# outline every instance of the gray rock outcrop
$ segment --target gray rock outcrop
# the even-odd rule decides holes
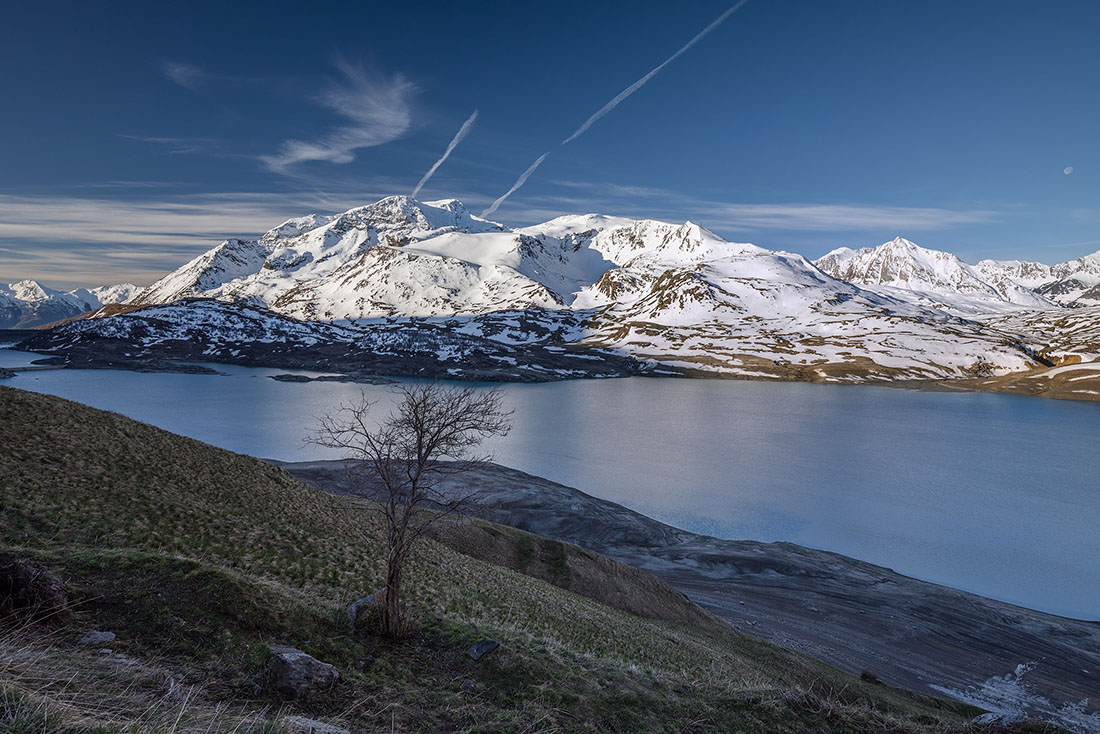
[[[292,716],[285,716],[280,722],[286,731],[290,734],[349,734],[348,730],[330,724],[300,716]]]
[[[485,656],[500,646],[500,642],[495,640],[486,638],[479,641],[470,646],[465,654],[477,662]]]
[[[292,647],[281,645],[269,645],[271,656],[267,664],[267,671],[271,688],[287,698],[300,698],[308,695],[313,691],[329,688],[339,680],[340,674],[336,668]]]

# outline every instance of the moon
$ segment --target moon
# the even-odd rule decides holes
[[[1064,176],[1065,175],[1069,175],[1073,173],[1074,169],[1072,166],[1068,166],[1063,169]]]

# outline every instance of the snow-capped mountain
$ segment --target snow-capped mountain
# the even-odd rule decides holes
[[[898,237],[879,246],[857,249],[839,248],[814,261],[818,267],[837,278],[865,286],[906,290],[925,296],[929,302],[963,313],[980,313],[1005,304],[1039,309],[1056,305],[1002,272],[987,266],[985,272],[964,262],[952,253],[921,247],[906,239]]]
[[[461,339],[432,357],[461,374],[503,365],[524,366],[523,380],[546,372],[552,355],[567,355],[572,360],[559,376],[575,376],[575,364],[598,365],[629,357],[635,366],[619,362],[618,375],[642,371],[789,379],[836,380],[949,377],[1002,373],[1027,368],[1033,359],[1014,336],[945,312],[899,288],[893,293],[835,279],[801,256],[727,241],[693,222],[680,224],[592,215],[567,216],[517,230],[473,216],[457,201],[420,202],[398,195],[334,216],[315,215],[289,220],[255,240],[227,240],[136,295],[130,305],[171,306],[172,319],[189,324],[201,297],[224,305],[204,308],[187,341],[147,309],[63,327],[39,346],[70,349],[77,340],[122,338],[119,323],[145,324],[134,332],[145,349],[131,352],[151,359],[172,344],[175,355],[197,348],[185,342],[225,345],[193,356],[232,360],[234,352],[266,364],[290,347],[247,347],[228,325],[240,322],[239,308],[274,312],[272,329],[285,333],[286,343],[331,344],[325,324],[355,331],[355,344],[389,344],[396,329],[403,345],[419,330],[444,328]],[[974,288],[991,301],[1000,298],[994,288],[974,276]],[[516,356],[515,345],[537,345],[542,357]],[[311,322],[308,339],[287,323]],[[430,350],[416,351],[418,375]]]
[[[1086,307],[1100,305],[1100,251],[1074,260],[1050,266],[1034,262],[983,260],[976,267],[989,278],[1004,278],[1030,289],[1057,304],[1068,307]]]
[[[89,289],[82,288],[67,292],[49,288],[36,281],[25,280],[12,284],[0,284],[0,328],[30,328],[77,316],[92,311],[110,303],[120,303],[130,299],[140,288],[131,284],[120,284]]]
[[[998,260],[986,259],[978,262],[974,267],[981,276],[989,282],[1006,278],[1026,288],[1034,290],[1051,281],[1057,279],[1053,274],[1051,266],[1038,262],[1014,260]]]
[[[166,303],[180,298],[197,296],[257,303],[298,318],[333,320],[393,315],[435,315],[463,309],[476,311],[508,306],[510,296],[520,308],[554,299],[517,275],[513,268],[493,270],[493,265],[519,265],[521,243],[511,234],[490,243],[481,238],[470,241],[485,245],[480,253],[467,254],[461,235],[501,233],[503,226],[472,216],[458,200],[422,203],[396,195],[333,217],[313,215],[287,221],[255,240],[227,240],[144,290],[132,300],[138,304]],[[482,263],[454,256],[455,251],[470,258],[482,255]]]
[[[1096,252],[1068,262],[1061,263],[1052,267],[1052,273],[1056,279],[1037,288],[1038,292],[1061,304],[1076,307],[1083,307],[1100,305],[1100,252]]]

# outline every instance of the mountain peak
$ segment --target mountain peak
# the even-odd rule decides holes
[[[1048,307],[1050,303],[1040,296],[1008,282],[991,282],[977,269],[967,264],[952,253],[922,247],[911,241],[899,236],[877,247],[868,247],[855,250],[840,248],[815,261],[815,265],[828,274],[846,281],[865,286],[883,286],[939,295],[937,300],[963,303],[957,296],[993,303],[1009,303],[1037,307]]]
[[[29,279],[26,279],[10,285],[11,292],[20,300],[27,301],[33,301],[44,300],[61,292],[47,288],[37,281]]]

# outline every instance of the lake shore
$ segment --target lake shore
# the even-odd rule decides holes
[[[951,379],[863,379],[849,368],[842,377],[829,376],[827,366],[804,366],[749,358],[752,369],[743,374],[694,367],[687,363],[675,367],[656,363],[651,364],[601,350],[547,350],[540,347],[528,354],[513,348],[499,359],[479,359],[469,364],[439,360],[433,355],[415,354],[366,360],[363,354],[350,355],[330,348],[304,347],[258,343],[226,353],[209,354],[191,344],[158,345],[157,350],[134,355],[129,346],[116,340],[100,340],[57,351],[44,330],[0,330],[0,348],[21,348],[41,355],[33,367],[8,368],[18,372],[44,368],[113,369],[141,372],[217,373],[216,369],[196,364],[203,363],[279,369],[320,370],[330,373],[323,380],[367,383],[405,377],[497,382],[550,382],[570,379],[636,377],[766,381],[888,387],[933,392],[997,392],[1016,395],[1093,402],[1100,402],[1100,362],[1042,368],[999,376]]]
[[[453,489],[476,488],[480,493],[474,516],[588,548],[656,575],[741,632],[789,647],[847,671],[872,675],[889,684],[938,695],[948,695],[995,711],[1024,713],[1075,726],[1100,726],[1100,702],[1094,698],[1100,687],[1100,622],[1076,620],[1040,612],[904,576],[891,570],[834,553],[783,543],[724,540],[680,530],[584,492],[499,465],[483,464]],[[333,493],[349,493],[342,461],[273,462],[304,482]],[[1084,699],[1080,722],[1073,718]]]

